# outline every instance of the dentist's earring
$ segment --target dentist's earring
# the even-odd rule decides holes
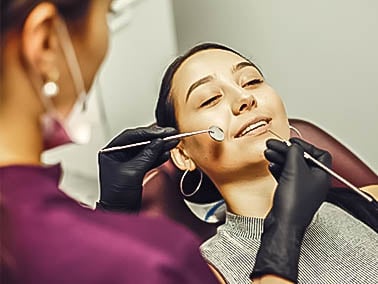
[[[59,87],[57,83],[55,82],[58,80],[59,76],[59,71],[57,70],[55,70],[49,74],[48,78],[49,78],[43,85],[41,89],[42,94],[46,97],[52,97],[56,96],[59,92]]]
[[[42,94],[46,97],[52,97],[56,96],[59,92],[59,87],[56,82],[52,81],[47,81],[42,87]]]
[[[189,171],[187,168],[182,176],[180,180],[180,190],[183,196],[184,195],[186,197],[190,197],[197,193],[200,188],[202,184],[203,178],[203,174],[201,170],[198,170],[200,174],[200,178],[199,182],[197,186],[194,190],[194,191],[188,194],[184,192],[183,186],[184,182],[184,180]]]
[[[295,134],[301,138],[302,138],[302,135],[300,131],[295,127],[291,125],[289,125],[289,129],[293,131],[294,133],[295,131]]]

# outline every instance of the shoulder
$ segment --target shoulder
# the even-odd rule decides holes
[[[112,230],[106,229],[97,238],[96,244],[107,258],[102,260],[106,267],[110,271],[114,271],[116,275],[133,283],[142,283],[147,280],[153,283],[213,283],[213,276],[207,266],[199,251],[200,242],[192,233],[185,228],[165,218],[149,217],[140,215],[138,216],[133,216],[122,214],[112,214],[112,217],[107,214],[98,214],[100,218],[111,219]],[[120,263],[114,264],[115,260]],[[107,281],[109,284],[113,281]]]
[[[362,222],[366,224],[378,233],[378,208],[377,201],[374,200],[371,202],[368,201],[360,195],[348,188],[332,188],[329,192],[327,197],[327,201],[335,205],[351,215],[355,218]],[[376,186],[370,186],[370,192],[376,192]],[[365,188],[360,188],[363,190]]]
[[[80,214],[74,214],[74,217],[82,223],[87,228],[88,233],[92,233],[92,240],[97,243],[98,248],[108,248],[109,243],[113,246],[119,246],[120,250],[127,250],[130,254],[132,251],[131,246],[139,247],[135,250],[140,254],[144,254],[143,247],[148,247],[147,253],[151,251],[156,251],[157,253],[174,254],[184,253],[187,251],[198,251],[200,243],[198,239],[188,230],[182,226],[162,217],[154,217],[139,215],[134,215],[119,213],[95,211],[91,211],[84,208]]]
[[[36,279],[36,283],[55,283],[57,277],[64,283],[145,283],[149,282],[170,283],[177,283],[190,278],[211,279],[207,274],[209,271],[199,252],[199,240],[184,228],[165,219],[139,216],[92,211],[81,207],[73,203],[60,204],[51,209],[43,212],[29,221],[33,224],[34,232],[28,232],[28,238],[20,238],[19,244],[29,252],[18,250],[18,258],[28,270],[29,277],[44,277],[48,280]],[[71,272],[67,276],[63,270]]]
[[[208,254],[210,256],[216,251],[224,251],[224,244],[228,242],[227,239],[228,239],[227,235],[223,234],[220,233],[220,228],[224,225],[220,225],[222,226],[218,227],[218,232],[213,236],[205,241],[200,245],[200,249],[202,254],[206,259]]]
[[[314,220],[318,225],[316,226],[327,227],[331,231],[337,231],[341,230],[347,232],[348,229],[350,232],[345,234],[356,235],[365,235],[369,238],[375,238],[374,226],[373,227],[344,209],[334,204],[328,202],[324,202]]]
[[[8,176],[6,181],[2,180],[2,185],[7,186],[6,202],[10,225],[6,234],[11,236],[10,252],[14,257],[20,270],[15,272],[21,283],[160,283],[212,283],[212,275],[199,252],[200,241],[187,229],[166,219],[95,211],[84,208],[58,190],[56,174],[52,173],[52,177],[47,177],[44,170],[28,169],[29,176],[19,180],[19,175]]]

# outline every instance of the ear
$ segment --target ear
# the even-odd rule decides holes
[[[196,167],[196,166],[192,159],[189,158],[189,157],[183,148],[181,144],[180,143],[177,147],[171,150],[171,157],[174,164],[181,170],[187,170],[192,171],[197,168]]]
[[[39,4],[31,11],[26,19],[22,32],[22,50],[23,56],[27,63],[35,69],[41,74],[45,76],[54,76],[57,72],[57,55],[59,48],[58,42],[54,27],[54,21],[58,18],[58,13],[56,8],[52,3],[44,2]],[[49,79],[55,80],[58,78],[50,78]]]

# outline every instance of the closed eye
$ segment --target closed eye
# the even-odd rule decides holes
[[[202,103],[201,102],[200,108],[208,106],[215,104],[218,100],[219,98],[220,100],[221,95],[218,95],[214,96],[207,100]]]
[[[254,79],[252,80],[247,82],[242,85],[242,89],[243,88],[256,85],[263,83],[263,80],[261,79]]]

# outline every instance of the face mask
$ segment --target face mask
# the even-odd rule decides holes
[[[42,100],[47,111],[41,116],[41,124],[44,142],[44,149],[47,150],[67,143],[86,144],[90,141],[91,135],[91,124],[85,112],[87,95],[85,90],[84,83],[78,62],[67,28],[63,20],[59,19],[55,26],[61,45],[63,52],[71,74],[77,95],[77,99],[70,113],[63,119],[54,107],[50,97],[57,95],[57,92],[48,93],[42,91]]]
[[[189,200],[184,199],[184,201],[187,206],[195,216],[201,220],[206,222],[209,223],[216,223],[221,222],[225,220],[226,209],[226,205],[223,199],[221,200],[210,203],[204,204],[200,204],[188,201]]]
[[[86,144],[90,141],[91,135],[91,124],[87,118],[84,109],[85,103],[78,99],[72,109],[69,115],[64,119],[60,119],[58,115],[51,110],[45,114],[41,118],[41,123],[43,134],[44,145],[44,149],[46,150],[62,145],[70,143],[81,144]]]

